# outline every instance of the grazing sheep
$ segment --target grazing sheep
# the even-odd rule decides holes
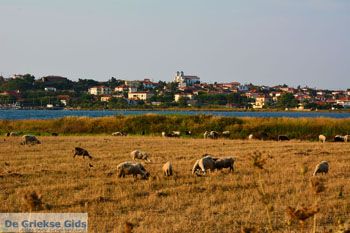
[[[192,170],[192,174],[196,174],[195,173],[198,175],[201,174],[197,171],[200,170],[204,173],[202,174],[205,175],[207,170],[213,171],[215,168],[215,160],[217,159],[210,157],[212,156],[206,156],[196,161],[194,165]]]
[[[323,143],[327,142],[326,141],[326,136],[321,134],[320,136],[319,134],[319,141]]]
[[[204,136],[205,140],[206,138],[217,139],[219,137],[219,133],[215,131],[205,131]]]
[[[173,131],[170,133],[174,136],[172,137],[180,137],[181,133],[180,131]]]
[[[6,135],[8,138],[10,136],[10,132],[7,132]]]
[[[322,173],[327,174],[329,169],[329,166],[328,161],[323,161],[321,162],[317,165],[313,174],[314,177],[317,173]]]
[[[162,137],[180,137],[180,132],[178,131],[173,131],[170,133],[162,132]]]
[[[75,158],[75,156],[83,156],[84,159],[85,157],[86,156],[91,159],[92,159],[92,157],[87,150],[84,149],[79,147],[75,147],[74,152],[73,158]]]
[[[9,136],[19,136],[19,133],[17,132],[10,132]]]
[[[167,162],[163,165],[162,169],[164,173],[164,176],[172,176],[173,174],[173,169],[172,165],[169,161]]]
[[[334,138],[334,142],[347,142],[348,137],[346,136],[348,135],[344,136],[340,135],[336,135]]]
[[[116,131],[118,132],[114,132],[113,131],[112,136],[127,136],[127,133]]]
[[[234,166],[234,159],[231,157],[227,157],[229,158],[218,158],[215,162],[215,169],[220,170],[224,168],[229,168],[230,171],[233,171],[234,169],[233,164]]]
[[[118,175],[118,177],[125,177],[125,175],[133,175],[133,177],[137,177],[138,173],[143,179],[147,179],[150,175],[150,173],[146,171],[146,170],[142,164],[141,163],[123,162],[124,163],[120,163],[117,167]]]
[[[223,131],[222,134],[223,137],[229,137],[230,135],[230,131]]]
[[[131,154],[131,158],[134,160],[139,159],[144,160],[148,162],[152,162],[151,161],[148,156],[150,155],[148,153],[137,150],[135,150],[130,153]]]
[[[22,139],[21,145],[26,145],[31,144],[29,145],[37,144],[41,144],[41,142],[33,135],[24,135],[23,134]]]
[[[278,141],[289,141],[289,137],[286,135],[278,135]]]
[[[252,134],[251,133],[248,137],[248,140],[250,140],[254,139],[254,135]]]
[[[217,139],[219,137],[219,133],[216,131],[212,131],[209,133],[209,137],[212,139]]]

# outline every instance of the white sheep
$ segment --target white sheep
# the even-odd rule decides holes
[[[149,160],[149,155],[148,153],[137,150],[135,150],[130,153],[131,154],[131,158],[134,160],[138,159],[148,161],[146,162],[151,162],[150,158]]]
[[[172,165],[169,161],[165,163],[162,168],[164,175],[165,176],[172,176],[173,174],[173,169]]]
[[[196,161],[194,165],[192,170],[192,174],[199,174],[198,170],[200,170],[204,173],[202,174],[205,175],[207,170],[213,171],[215,168],[215,159],[210,156],[206,156]]]
[[[146,170],[142,164],[141,163],[123,162],[124,163],[120,163],[117,167],[118,175],[118,177],[125,177],[125,175],[133,175],[136,179],[137,175],[142,175],[140,176],[144,179],[146,179],[149,177],[150,173],[146,171]]]
[[[327,142],[326,141],[326,136],[321,134],[320,136],[319,134],[319,141],[323,143]]]
[[[114,132],[113,131],[112,136],[127,136],[127,134],[123,132],[117,131],[118,132]]]
[[[223,137],[229,137],[230,135],[230,131],[223,131],[222,134]]]

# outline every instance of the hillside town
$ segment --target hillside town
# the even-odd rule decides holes
[[[308,111],[313,110],[327,110],[350,109],[350,89],[338,90],[329,90],[306,87],[291,87],[285,84],[273,86],[262,86],[251,84],[245,84],[235,81],[222,83],[216,82],[212,83],[202,82],[198,76],[186,74],[182,71],[177,71],[170,82],[161,81],[155,82],[150,78],[145,78],[141,80],[123,80],[112,77],[107,81],[98,81],[91,79],[80,79],[73,81],[66,77],[56,76],[48,76],[37,78],[30,74],[21,75],[17,74],[7,78],[0,76],[0,109],[6,109],[10,108],[23,109],[114,109],[139,108],[174,108],[178,107],[185,108],[204,108],[249,109],[274,109]]]

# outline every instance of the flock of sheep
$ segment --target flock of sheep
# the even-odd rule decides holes
[[[206,138],[213,139],[219,139],[217,138],[222,137],[226,138],[230,137],[230,131],[224,131],[220,133],[221,132],[215,131],[205,131],[203,134],[203,138],[208,139]],[[184,131],[183,133],[179,131],[172,131],[168,133],[167,132],[163,132],[161,133],[162,137],[179,137],[182,135],[192,135],[192,131]],[[35,136],[31,135],[25,135],[21,138],[23,138],[22,144],[40,144],[40,141],[35,138]],[[333,139],[334,142],[348,142],[350,135],[336,135]],[[252,134],[250,134],[247,138],[248,140],[259,139],[264,139],[264,135],[259,135],[259,136]],[[278,140],[276,141],[285,141],[290,140],[288,136],[286,135],[278,135],[276,139]],[[110,135],[115,136],[127,136],[128,134],[124,132],[116,131],[118,132],[114,132]],[[320,142],[326,142],[327,139],[325,135],[321,134],[318,138]],[[10,132],[5,135],[8,136],[19,136],[20,134],[21,133],[15,132]],[[58,136],[57,132],[50,135],[54,136]]]
[[[230,157],[222,158],[217,158],[213,155],[205,154],[201,158],[196,161],[192,170],[192,174],[199,176],[206,175],[207,170],[211,171],[227,168],[231,171],[234,171],[234,158]],[[124,177],[127,175],[132,175],[136,178],[139,174],[142,179],[147,179],[150,175],[150,174],[141,163],[127,161],[120,163],[117,167],[118,177]],[[130,154],[133,161],[140,160],[147,162],[151,162],[148,153],[138,150],[133,150]],[[42,144],[35,135],[23,135],[21,144],[25,145]],[[329,165],[328,161],[323,161],[316,166],[313,174],[314,176],[319,173],[328,173]],[[75,147],[73,157],[78,156],[87,157],[91,159],[92,157],[87,150],[79,147]],[[163,165],[162,170],[165,176],[173,176],[173,166],[169,160]],[[215,131],[206,131],[203,136],[207,138],[215,139],[219,137],[219,133]],[[170,133],[161,132],[163,137],[178,137],[181,135],[179,131],[173,131]],[[343,136],[339,135],[336,135],[333,141],[348,142],[348,135]],[[282,135],[278,135],[278,141],[289,140],[288,136]],[[114,132],[112,136],[126,136],[126,134],[121,132]],[[319,135],[319,141],[324,143],[327,137],[323,135]],[[18,136],[13,131],[6,136]],[[223,135],[229,135],[230,131],[225,131],[220,134]],[[247,139],[254,139],[253,133]],[[191,131],[186,131],[187,136],[191,134]]]
[[[144,165],[139,162],[134,162],[137,160],[142,160],[146,162],[151,162],[150,158],[148,153],[138,150],[133,150],[130,154],[133,161],[128,161],[118,164],[117,169],[118,177],[124,177],[127,175],[132,175],[135,179],[139,174],[142,179],[148,179],[150,173],[145,169]],[[201,158],[196,161],[192,169],[192,174],[199,176],[205,175],[208,170],[211,172],[217,170],[228,168],[230,172],[234,172],[234,158],[230,157],[221,158],[217,158],[209,154],[204,154]],[[313,174],[314,176],[319,173],[328,173],[329,167],[328,161],[323,161],[316,166]],[[165,177],[170,176],[174,174],[172,162],[168,161],[162,167],[162,171]],[[86,155],[90,159],[92,158],[88,151],[80,147],[76,147],[74,151],[73,157],[77,156],[83,156],[84,159]]]
[[[215,131],[205,131],[203,135],[203,138],[208,139],[206,138],[214,139],[218,139],[219,137],[228,138],[230,135],[230,131],[224,131],[220,133],[221,132]],[[333,139],[334,142],[347,142],[350,136],[348,135],[335,135]],[[162,137],[180,137],[182,132],[178,131],[172,131],[169,133],[163,132],[161,133]],[[277,141],[285,141],[290,140],[288,136],[286,135],[278,135],[277,137]],[[319,134],[319,141],[324,142],[322,143],[326,142],[326,136],[321,134],[320,136]],[[247,139],[249,140],[261,138],[254,135],[255,134],[250,134]],[[115,136],[127,136],[121,132],[116,132],[111,135]],[[184,135],[191,135],[191,131],[185,131]],[[263,136],[262,138],[264,138],[264,134]]]
[[[194,165],[192,170],[192,174],[195,174],[199,176],[205,175],[208,170],[212,171],[216,170],[220,170],[227,167],[230,171],[234,171],[234,160],[232,157],[222,158],[217,158],[206,153],[203,157],[196,161]],[[139,174],[143,179],[147,179],[150,175],[150,174],[141,163],[137,162],[132,162],[128,161],[120,163],[117,167],[118,177],[125,177],[125,175],[132,175],[136,178]],[[149,158],[149,154],[138,150],[135,150],[130,153],[133,160],[143,160],[147,162],[152,162]],[[169,161],[162,166],[162,169],[164,176],[173,176],[173,164]]]

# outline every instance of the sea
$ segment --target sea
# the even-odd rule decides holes
[[[186,111],[178,110],[30,110],[10,109],[8,110],[0,110],[0,119],[14,120],[27,119],[49,119],[66,117],[71,116],[100,117],[122,115],[139,115],[150,114],[173,115],[197,115],[199,114],[221,116],[236,117],[260,117],[267,118],[271,117],[278,118],[276,117],[299,118],[350,118],[350,112],[334,112],[312,111],[309,112],[289,111],[272,112],[264,111],[208,111],[192,110]]]

